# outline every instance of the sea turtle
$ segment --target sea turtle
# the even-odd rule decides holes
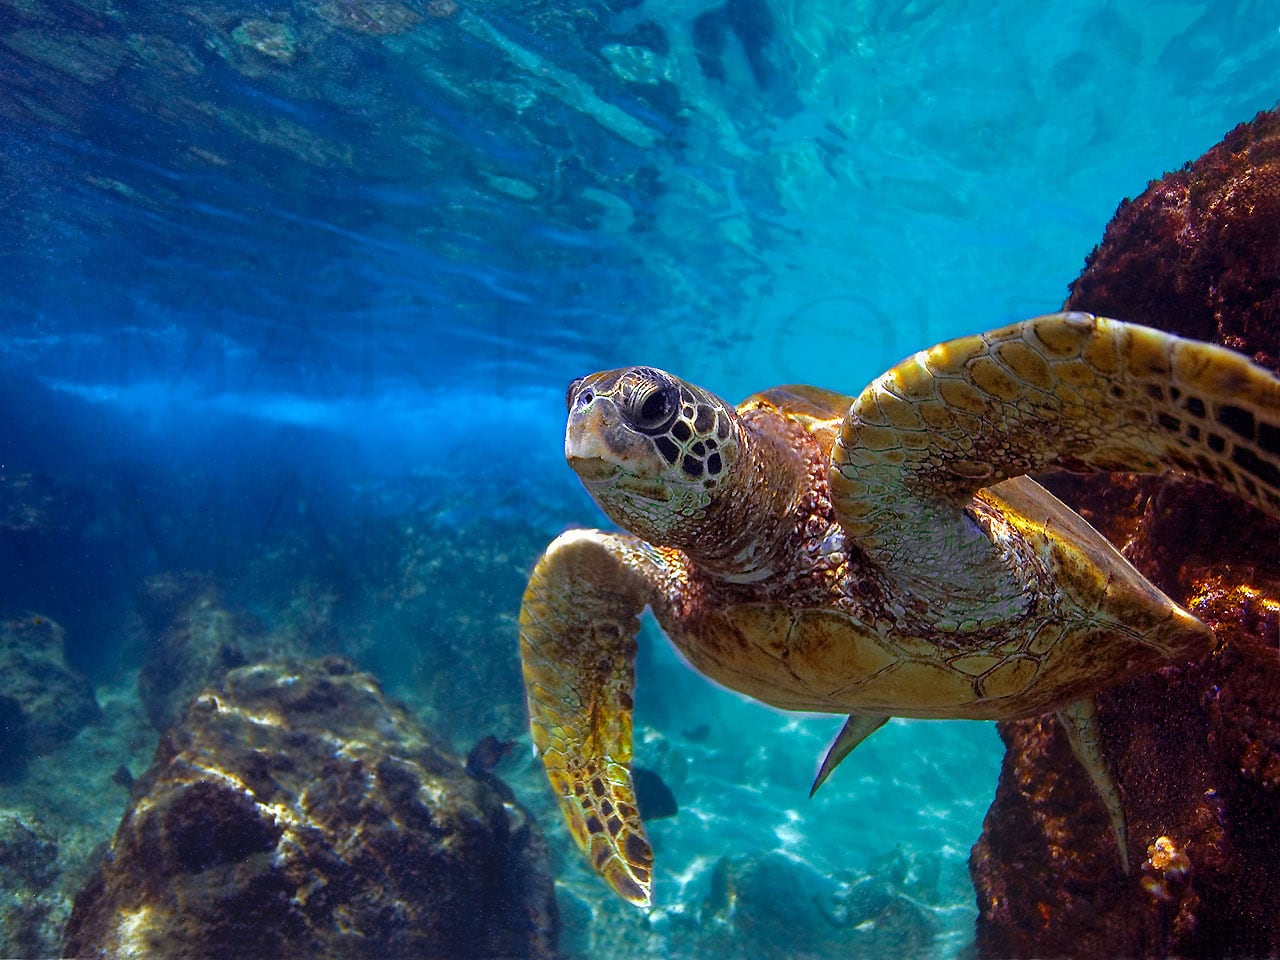
[[[572,834],[595,870],[622,898],[649,904],[653,855],[637,811],[631,776],[634,659],[640,615],[646,606],[692,666],[722,684],[780,708],[849,714],[820,767],[814,790],[854,747],[893,716],[1008,720],[1054,712],[1108,811],[1126,870],[1125,826],[1119,795],[1098,742],[1092,694],[1136,674],[1203,654],[1212,646],[1212,631],[1146,580],[1091,526],[1027,475],[1055,471],[1179,472],[1223,486],[1273,516],[1280,516],[1280,379],[1231,350],[1080,312],[1058,313],[940,344],[897,364],[854,398],[810,386],[775,387],[734,406],[659,369],[640,366],[592,374],[569,385],[565,456],[600,508],[630,533],[570,529],[552,542],[532,572],[520,613],[520,645],[534,742]]]

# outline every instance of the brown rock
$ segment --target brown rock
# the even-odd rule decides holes
[[[38,819],[11,809],[0,808],[0,957],[31,957],[49,955],[48,945],[57,943],[60,930],[66,919],[66,911],[61,900],[51,888],[55,885],[59,871],[58,861],[59,845],[57,840]]]
[[[460,762],[442,750],[404,709],[386,700],[369,674],[357,673],[345,659],[327,661],[258,664],[229,671],[220,687],[204,690],[161,743],[151,769],[134,785],[133,798],[102,867],[77,898],[63,949],[66,955],[225,957],[553,957],[556,913],[540,835],[521,807],[467,774]]]
[[[1223,343],[1276,370],[1280,364],[1280,244],[1275,227],[1280,221],[1280,111],[1268,111],[1238,126],[1197,161],[1152,183],[1138,199],[1121,203],[1099,246],[1092,252],[1080,277],[1071,286],[1067,306],[1172,330],[1192,338]]]
[[[206,686],[219,683],[228,670],[265,659],[280,650],[262,626],[252,618],[226,608],[212,579],[200,574],[165,574],[149,577],[139,590],[138,608],[150,635],[144,661],[138,676],[138,692],[152,726],[161,733],[183,713],[192,697]]]
[[[1008,748],[997,793],[970,861],[979,905],[978,948],[982,956],[1272,956],[1280,952],[1280,647],[1280,524],[1211,486],[1170,478],[1056,476],[1045,483],[1114,541],[1144,574],[1214,628],[1218,646],[1204,659],[1127,682],[1098,696],[1104,743],[1121,787],[1129,829],[1132,871],[1121,873],[1104,812],[1059,728],[1046,717],[999,725]],[[1280,372],[1280,113],[1268,112],[1237,128],[1201,159],[1149,186],[1141,198],[1123,203],[1072,291],[1066,307],[1122,318],[1227,345]]]

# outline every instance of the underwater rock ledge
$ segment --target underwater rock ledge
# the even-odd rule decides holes
[[[977,947],[982,957],[1068,956],[1145,957],[1276,956],[1280,948],[1280,661],[1280,525],[1212,486],[1174,478],[1057,476],[1043,482],[1109,537],[1144,574],[1215,629],[1217,645],[1204,659],[1127,682],[1097,697],[1105,748],[1118,777],[1129,827],[1131,875],[1121,873],[1105,812],[1055,722],[1042,718],[999,724],[1007,749],[997,792],[969,862],[978,897]],[[1198,160],[1150,185],[1140,197],[1121,205],[1072,289],[1067,306],[1223,343],[1280,373],[1280,112],[1269,111],[1236,128]]]
[[[534,821],[514,800],[468,774],[402,707],[384,697],[375,680],[342,658],[255,664],[230,670],[218,686],[203,690],[161,741],[152,766],[133,786],[130,804],[101,868],[78,895],[67,927],[64,956],[547,958],[555,956],[557,915],[543,841]]]
[[[68,665],[65,655],[65,633],[59,624],[39,614],[33,613],[23,617],[0,621],[0,784],[22,779],[28,761],[70,741],[82,728],[100,719],[100,711],[90,680]]]

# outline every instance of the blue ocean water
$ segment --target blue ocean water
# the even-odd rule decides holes
[[[48,475],[87,496],[88,519],[34,556],[6,557],[0,616],[36,609],[66,626],[68,659],[104,690],[129,689],[139,656],[130,628],[136,583],[163,571],[210,570],[242,606],[271,623],[308,621],[314,649],[347,654],[377,673],[462,751],[487,732],[526,742],[513,620],[523,579],[545,541],[568,526],[605,523],[561,460],[564,384],[593,369],[652,362],[735,399],[775,383],[810,382],[852,393],[901,356],[940,340],[1056,308],[1118,203],[1280,98],[1280,11],[1273,2],[914,2],[590,0],[578,3],[441,0],[197,0],[180,6],[128,0],[0,0],[0,476]],[[607,899],[572,851],[536,769],[503,769],[546,824],[557,855],[566,952],[587,956],[696,955],[709,917],[724,917],[723,953],[761,957],[769,896],[749,900],[764,918],[748,929],[716,906],[717,872],[745,865],[741,889],[800,890],[816,925],[857,927],[849,892],[873,876],[921,907],[940,954],[964,951],[975,914],[965,864],[995,784],[1002,749],[990,725],[895,722],[867,742],[812,802],[807,787],[837,720],[783,715],[714,688],[680,663],[650,624],[640,658],[636,756],[673,786],[681,813],[651,825],[659,866],[655,912],[645,917]]]

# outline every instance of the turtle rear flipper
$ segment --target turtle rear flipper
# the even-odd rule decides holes
[[[949,555],[938,561],[939,572],[964,563],[963,550],[973,551],[974,568],[989,561],[964,526],[962,511],[977,491],[1011,477],[1062,470],[1155,473],[1178,471],[1219,485],[1275,516],[1280,516],[1280,379],[1236,352],[1144,327],[1079,313],[1061,313],[1036,318],[979,335],[953,340],[915,354],[874,381],[852,403],[832,453],[831,488],[842,524],[870,557],[899,570],[922,557],[921,576],[929,577],[930,544]]]
[[[1128,672],[1139,672],[1169,661],[1204,655],[1213,645],[1212,631],[1145,577],[1114,546],[1087,521],[1030,477],[1021,475],[977,492],[968,511],[993,541],[1014,536],[1022,541],[1025,551],[1053,573],[1053,588],[1062,600],[1070,600],[1098,630],[1111,634],[1121,645],[1141,644],[1150,655],[1138,658],[1137,651],[1102,653],[1108,641],[1097,635],[1090,653],[1118,665],[1128,663]],[[1087,690],[1091,681],[1081,681],[1080,690]],[[1112,679],[1121,680],[1125,674],[1116,671]],[[1087,675],[1090,665],[1080,665]]]
[[[649,906],[653,855],[637,806],[631,773],[634,670],[638,617],[647,604],[648,586],[634,561],[639,553],[634,538],[590,530],[573,530],[553,541],[535,568],[524,595],[520,615],[520,646],[533,740],[570,831],[594,870],[621,896],[634,904]]]
[[[1075,756],[1089,776],[1106,811],[1115,837],[1122,870],[1127,875],[1130,871],[1125,818],[1117,784],[1102,749],[1095,704],[1093,698],[1084,698],[1055,711],[1055,717],[1066,734]]]

